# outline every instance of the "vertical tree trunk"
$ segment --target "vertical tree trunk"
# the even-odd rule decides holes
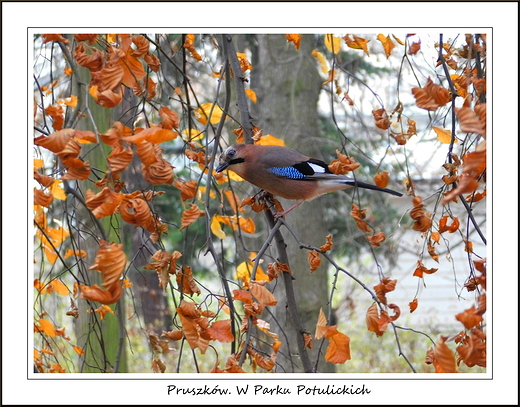
[[[320,158],[320,150],[318,140],[318,101],[322,80],[319,75],[315,61],[311,55],[314,45],[314,35],[302,35],[300,50],[297,51],[292,43],[288,43],[284,35],[256,35],[257,45],[253,53],[253,70],[251,76],[251,87],[257,94],[258,102],[252,106],[252,114],[258,127],[262,129],[264,134],[271,134],[284,140],[287,146],[298,150],[307,155]],[[293,276],[297,302],[304,328],[313,336],[320,308],[327,312],[329,289],[327,283],[327,271],[325,267],[321,267],[311,274],[307,258],[307,251],[301,250],[290,233],[284,233]],[[327,232],[323,223],[324,209],[318,199],[301,205],[286,216],[286,221],[302,242],[311,245],[320,246],[325,243]],[[279,288],[275,294],[279,302],[274,312],[277,322],[271,321],[272,329],[277,330],[285,329],[289,342],[282,346],[277,360],[286,372],[301,372],[301,363],[297,360],[296,333],[294,329],[286,329],[290,324],[290,318],[286,308],[285,291]],[[321,372],[334,372],[334,366],[325,362],[322,354],[317,370]],[[311,352],[311,362],[316,364],[318,343],[315,343]],[[295,201],[282,201],[284,208],[288,208]],[[289,358],[284,358],[281,354],[292,355],[294,366]]]

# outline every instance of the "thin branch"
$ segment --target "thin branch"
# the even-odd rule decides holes
[[[301,318],[299,313],[292,281],[293,277],[292,274],[284,271],[283,276],[287,300],[287,306],[296,334],[299,355],[303,365],[303,370],[307,373],[313,373],[315,372],[311,363],[310,358],[305,346],[304,335],[307,333],[303,327],[301,322]],[[278,261],[290,267],[289,261],[286,249],[286,245],[283,237],[279,229],[275,233],[275,239],[278,255]],[[275,223],[273,213],[270,211],[265,211],[265,215],[270,228],[271,229],[275,229]],[[280,217],[276,223],[281,223],[286,224]]]

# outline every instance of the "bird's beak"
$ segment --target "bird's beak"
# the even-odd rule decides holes
[[[226,169],[229,165],[229,163],[220,159],[219,162],[219,164],[216,169],[216,172],[219,173]]]

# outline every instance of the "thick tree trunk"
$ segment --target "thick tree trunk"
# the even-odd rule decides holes
[[[287,42],[285,35],[256,35],[257,46],[253,52],[253,70],[251,76],[251,87],[257,94],[258,102],[252,106],[252,114],[256,125],[262,129],[264,134],[271,134],[284,140],[287,146],[298,150],[307,155],[320,158],[320,151],[318,139],[318,113],[317,106],[322,80],[318,73],[316,62],[311,55],[314,45],[314,35],[304,35],[301,40],[300,51],[295,50],[294,44]],[[285,230],[284,235],[294,279],[297,305],[301,316],[304,329],[313,336],[320,308],[327,312],[329,289],[327,283],[327,271],[323,266],[311,274],[307,258],[307,251],[301,250],[290,233]],[[319,246],[325,243],[327,232],[323,223],[324,209],[318,199],[301,205],[286,216],[286,221],[302,242],[310,245]],[[298,354],[296,337],[297,333],[290,324],[290,317],[286,307],[285,292],[281,284],[275,294],[279,302],[274,313],[277,322],[271,321],[273,331],[285,330],[288,340],[282,347],[277,360],[286,372],[301,372],[301,363],[294,355]],[[325,362],[322,354],[316,371],[325,372],[334,372],[334,366]],[[317,358],[318,342],[314,344],[311,354],[311,362],[315,365]],[[281,201],[287,210],[295,201]]]

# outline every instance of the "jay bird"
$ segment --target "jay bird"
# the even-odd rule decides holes
[[[227,148],[220,156],[216,172],[221,172],[226,169],[230,169],[244,179],[258,187],[276,196],[291,200],[299,201],[287,210],[276,214],[277,218],[283,216],[305,201],[311,200],[323,194],[356,186],[362,188],[385,192],[397,196],[403,196],[399,192],[358,181],[344,175],[339,175],[331,172],[326,163],[320,160],[308,157],[292,149],[286,147],[269,145],[237,144]]]

